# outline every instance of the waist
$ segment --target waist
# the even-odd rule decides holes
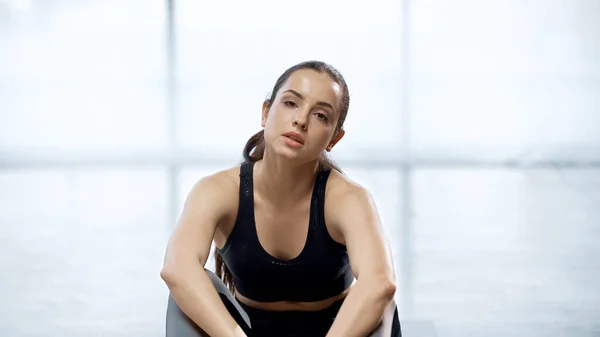
[[[308,302],[294,301],[285,301],[263,302],[253,300],[246,297],[236,290],[235,292],[235,296],[241,304],[256,310],[262,310],[270,312],[283,312],[287,311],[302,312],[315,312],[329,309],[337,303],[344,300],[354,284],[355,280],[350,286],[337,295],[321,300]]]
[[[252,323],[259,321],[267,321],[276,320],[280,322],[286,321],[309,320],[317,318],[323,318],[327,320],[335,318],[346,298],[345,296],[330,303],[327,307],[316,310],[297,310],[291,308],[287,310],[269,310],[248,305],[236,294],[236,300],[248,315]]]
[[[320,336],[326,336],[344,301],[345,297],[335,301],[325,308],[320,310],[311,311],[293,310],[284,310],[276,311],[260,309],[245,304],[241,298],[237,297],[238,302],[242,308],[247,314],[251,323],[251,328],[248,332],[248,337],[263,336],[309,336],[313,337]]]

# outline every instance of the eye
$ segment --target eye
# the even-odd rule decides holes
[[[322,113],[318,113],[314,114],[316,115],[318,119],[325,121],[327,121],[328,120],[326,115]]]
[[[296,103],[292,101],[285,101],[284,103],[287,107],[292,108],[297,107]]]

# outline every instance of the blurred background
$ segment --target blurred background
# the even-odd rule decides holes
[[[401,321],[420,323],[429,336],[560,336],[577,337],[600,336],[600,33],[600,1],[594,0],[438,0],[304,1],[86,0],[0,0],[0,335],[4,337],[39,336],[163,336],[167,289],[159,275],[166,243],[192,184],[203,176],[239,163],[244,142],[260,128],[260,107],[281,72],[299,62],[315,58],[333,64],[346,76],[352,96],[344,140],[331,153],[350,177],[370,189],[375,198],[394,253]]]

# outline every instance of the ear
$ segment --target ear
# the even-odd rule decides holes
[[[328,152],[330,152],[335,145],[342,139],[345,134],[345,132],[342,128],[332,139],[332,140],[325,150]]]
[[[261,126],[264,128],[266,124],[266,120],[268,116],[269,108],[269,104],[270,104],[268,100],[265,100],[262,105],[262,109]]]

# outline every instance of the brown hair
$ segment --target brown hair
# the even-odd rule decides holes
[[[350,99],[349,90],[344,78],[339,71],[329,64],[319,61],[307,61],[295,65],[286,70],[277,80],[267,101],[269,106],[273,103],[278,92],[283,85],[295,71],[303,69],[310,69],[320,73],[326,73],[342,88],[342,96],[340,104],[340,114],[336,128],[336,132],[341,131],[348,112]],[[261,130],[250,138],[245,145],[243,152],[244,162],[255,162],[260,160],[264,157],[265,148],[264,131]],[[214,256],[216,269],[216,273],[223,281],[232,293],[234,292],[234,287],[231,274],[217,248],[214,249]],[[339,166],[336,164],[323,152],[319,158],[319,169],[333,169],[337,171],[342,172]]]

